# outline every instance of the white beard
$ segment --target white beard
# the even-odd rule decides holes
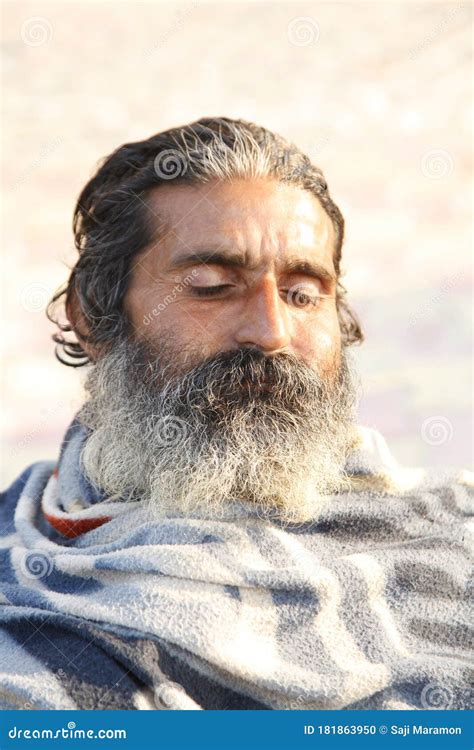
[[[160,356],[152,355],[146,345],[123,340],[96,363],[88,373],[86,387],[89,397],[80,414],[81,421],[93,430],[83,448],[82,461],[87,478],[110,496],[139,500],[153,518],[169,515],[198,515],[209,518],[221,518],[231,500],[257,504],[262,512],[277,513],[283,521],[300,522],[316,516],[328,500],[327,495],[349,488],[343,467],[351,439],[357,392],[355,369],[343,349],[339,366],[331,378],[323,378],[294,355],[282,354],[270,358],[251,348],[218,354],[184,372],[170,370],[179,357],[169,344],[160,342]],[[271,385],[267,393],[263,384],[264,377]]]

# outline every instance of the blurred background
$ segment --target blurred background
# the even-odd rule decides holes
[[[344,254],[345,284],[367,335],[363,346],[353,348],[364,386],[358,421],[381,430],[397,460],[406,465],[471,467],[472,461],[472,217],[471,213],[472,101],[471,7],[470,3],[398,2],[303,3],[297,2],[115,2],[3,2],[3,225],[2,416],[3,420],[2,489],[30,463],[57,456],[62,435],[81,402],[83,372],[62,366],[54,357],[53,328],[43,313],[50,296],[67,277],[75,258],[70,221],[76,197],[100,158],[122,144],[206,116],[228,116],[256,121],[296,143],[324,170],[332,195],[345,215],[347,232]]]

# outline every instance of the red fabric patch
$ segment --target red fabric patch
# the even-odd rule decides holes
[[[74,538],[80,535],[96,528],[111,520],[111,517],[89,518],[91,519],[61,519],[45,513],[45,516],[48,521],[55,529],[68,538]]]

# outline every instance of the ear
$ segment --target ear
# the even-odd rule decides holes
[[[73,331],[77,338],[79,343],[91,361],[95,362],[98,358],[101,349],[96,345],[90,343],[86,339],[90,334],[90,328],[87,319],[82,310],[79,299],[74,288],[68,297],[66,304],[66,315]]]

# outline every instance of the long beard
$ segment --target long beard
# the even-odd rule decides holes
[[[143,342],[123,340],[93,366],[85,384],[89,397],[80,414],[81,421],[93,430],[82,452],[83,468],[89,480],[112,496],[139,500],[153,518],[169,515],[195,515],[214,518],[224,517],[232,501],[257,505],[259,513],[276,515],[284,521],[299,522],[315,517],[324,506],[328,495],[348,488],[344,465],[351,438],[357,394],[355,371],[344,350],[330,376],[322,377],[294,355],[281,353],[270,357],[251,347],[216,354],[184,372],[174,363],[186,357],[168,342],[161,342],[158,356]]]

